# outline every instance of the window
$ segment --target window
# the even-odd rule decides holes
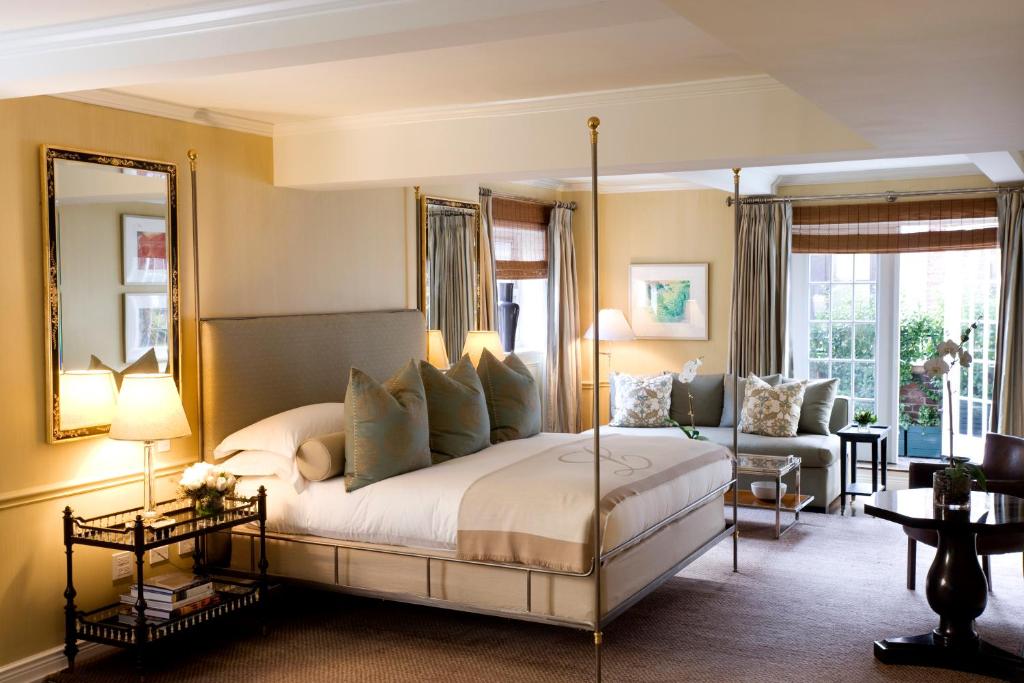
[[[547,250],[550,207],[542,204],[499,198],[494,198],[492,206],[493,220],[493,245],[498,293],[498,328],[501,333],[511,322],[507,310],[515,303],[519,308],[513,343],[506,351],[514,351],[528,363],[542,365],[547,346],[547,289],[548,261]]]

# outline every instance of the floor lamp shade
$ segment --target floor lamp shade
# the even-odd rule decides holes
[[[427,362],[433,366],[443,370],[448,368],[450,364],[444,341],[443,335],[441,330],[427,330]]]
[[[630,341],[635,339],[635,335],[621,310],[609,308],[600,310],[598,316],[600,341]],[[594,328],[592,324],[583,335],[587,339],[594,339]]]
[[[474,366],[478,366],[481,355],[485,348],[500,360],[505,358],[504,348],[497,331],[483,330],[474,330],[468,332],[463,350],[463,355],[469,355],[470,359]]]
[[[74,429],[100,425],[110,425],[115,413],[117,398],[117,389],[112,372],[108,370],[81,370],[62,372],[59,379],[60,417],[60,425],[62,429]]]
[[[163,374],[129,374],[124,377],[109,435],[113,439],[131,441],[155,441],[190,436],[191,432],[173,376]]]

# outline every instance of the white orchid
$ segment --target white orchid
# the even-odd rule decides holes
[[[955,356],[960,350],[960,344],[950,339],[948,339],[938,345],[936,353],[939,356]]]
[[[958,363],[963,368],[969,367],[973,361],[972,355],[964,348],[973,332],[978,329],[978,320],[963,330],[959,344],[952,339],[948,339],[937,346],[936,354],[924,363],[924,369],[927,375],[932,378],[944,376],[947,392],[949,408],[951,412],[954,406],[952,384],[948,376],[953,366]],[[955,462],[953,456],[953,419],[949,419],[949,426],[950,451],[949,458],[950,467],[955,467]]]
[[[678,375],[678,380],[682,383],[689,383],[693,381],[697,375],[699,369],[703,363],[703,355],[685,363],[682,370]]]
[[[935,356],[924,362],[924,370],[929,377],[938,377],[944,375],[949,371],[950,367],[944,358],[940,356]]]
[[[959,362],[961,366],[965,367],[969,367],[973,361],[973,357],[966,349],[961,349],[958,356]]]

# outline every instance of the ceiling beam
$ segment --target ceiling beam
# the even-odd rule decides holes
[[[995,184],[1024,182],[1024,161],[1020,152],[1014,152],[1002,151],[967,155],[971,162]]]
[[[717,189],[727,192],[733,192],[733,172],[729,169],[720,169],[674,173],[672,175],[686,181],[712,189]],[[740,177],[740,192],[744,195],[774,194],[777,178],[774,174],[758,168],[750,168],[741,170]]]

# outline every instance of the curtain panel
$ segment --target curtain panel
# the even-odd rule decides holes
[[[991,431],[1024,437],[1024,190],[1002,191],[997,199],[998,209],[998,243],[1001,261],[1000,296],[991,424]]]
[[[452,358],[458,358],[464,345],[467,332],[476,327],[476,283],[477,253],[475,235],[476,221],[473,213],[444,207],[428,205],[427,251],[429,300],[428,309],[428,329],[440,329]]]
[[[788,329],[789,268],[793,225],[793,210],[790,202],[758,204],[741,204],[740,209],[740,226],[736,249],[729,368],[744,377],[751,372],[761,375],[789,372]],[[733,368],[733,347],[737,350],[736,364]]]
[[[485,330],[497,330],[496,307],[497,292],[496,281],[496,271],[493,250],[493,237],[494,233],[493,214],[493,203],[492,190],[480,187],[479,196],[481,210],[478,258],[479,258],[478,268],[480,284],[480,304],[478,324],[478,329]]]
[[[544,386],[543,415],[544,431],[578,433],[581,428],[580,404],[582,389],[581,385],[580,324],[577,268],[572,225],[575,203],[559,203],[552,209],[548,228],[547,250],[549,262],[548,277],[548,343]]]

